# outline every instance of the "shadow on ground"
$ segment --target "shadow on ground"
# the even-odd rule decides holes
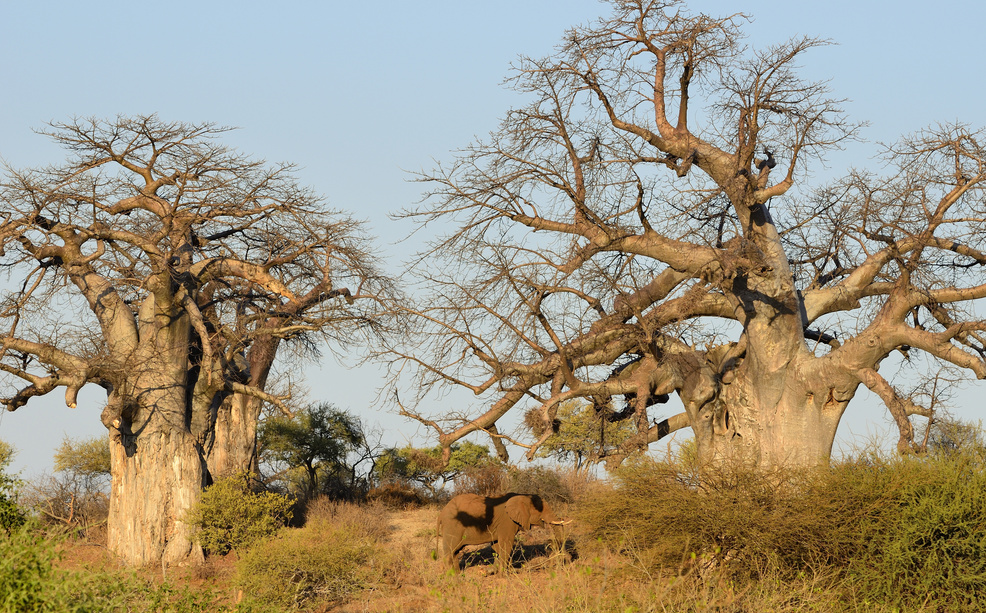
[[[510,567],[519,569],[528,563],[535,562],[539,565],[548,561],[552,556],[556,555],[552,547],[548,544],[535,544],[531,545],[517,544],[511,554]],[[492,545],[483,545],[471,550],[464,551],[460,560],[460,569],[482,566],[494,566],[496,561],[496,555]],[[569,539],[564,544],[562,554],[567,562],[579,559],[573,540]]]

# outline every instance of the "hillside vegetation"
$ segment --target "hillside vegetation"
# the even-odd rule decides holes
[[[299,510],[298,527],[283,527],[272,536],[209,558],[200,568],[146,568],[139,572],[123,570],[99,544],[30,522],[0,537],[0,611],[501,611],[522,609],[528,611],[976,611],[986,604],[986,449],[980,443],[958,447],[945,445],[926,457],[886,457],[868,451],[825,470],[768,474],[744,469],[699,474],[687,450],[671,460],[638,459],[607,480],[590,480],[573,473],[540,473],[550,488],[542,492],[561,515],[575,519],[563,554],[547,550],[548,534],[535,530],[518,538],[511,572],[494,574],[490,549],[475,548],[459,574],[447,572],[435,558],[437,504],[394,506],[333,502],[321,497]]]

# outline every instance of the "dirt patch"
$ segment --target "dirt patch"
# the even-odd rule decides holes
[[[390,522],[392,530],[389,539],[395,546],[402,548],[407,545],[418,546],[425,546],[434,549],[436,545],[436,523],[439,510],[435,507],[429,506],[410,510],[392,512]]]
[[[68,540],[59,547],[60,558],[58,567],[71,571],[94,570],[106,570],[123,568],[117,559],[104,545],[73,540]]]

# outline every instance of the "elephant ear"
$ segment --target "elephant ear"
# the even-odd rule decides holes
[[[533,509],[530,500],[525,496],[514,496],[505,503],[505,508],[510,519],[520,525],[522,529],[526,531],[530,529],[532,518]]]

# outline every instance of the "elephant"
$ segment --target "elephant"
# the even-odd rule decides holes
[[[533,525],[551,526],[556,550],[561,550],[564,543],[564,525],[570,522],[559,520],[550,508],[539,496],[514,493],[509,493],[496,497],[485,497],[475,494],[462,494],[454,497],[440,512],[437,523],[437,538],[443,541],[444,560],[452,569],[459,570],[460,552],[464,546],[492,543],[497,557],[496,563],[499,569],[506,568],[509,562],[516,534],[520,530],[528,531]]]

